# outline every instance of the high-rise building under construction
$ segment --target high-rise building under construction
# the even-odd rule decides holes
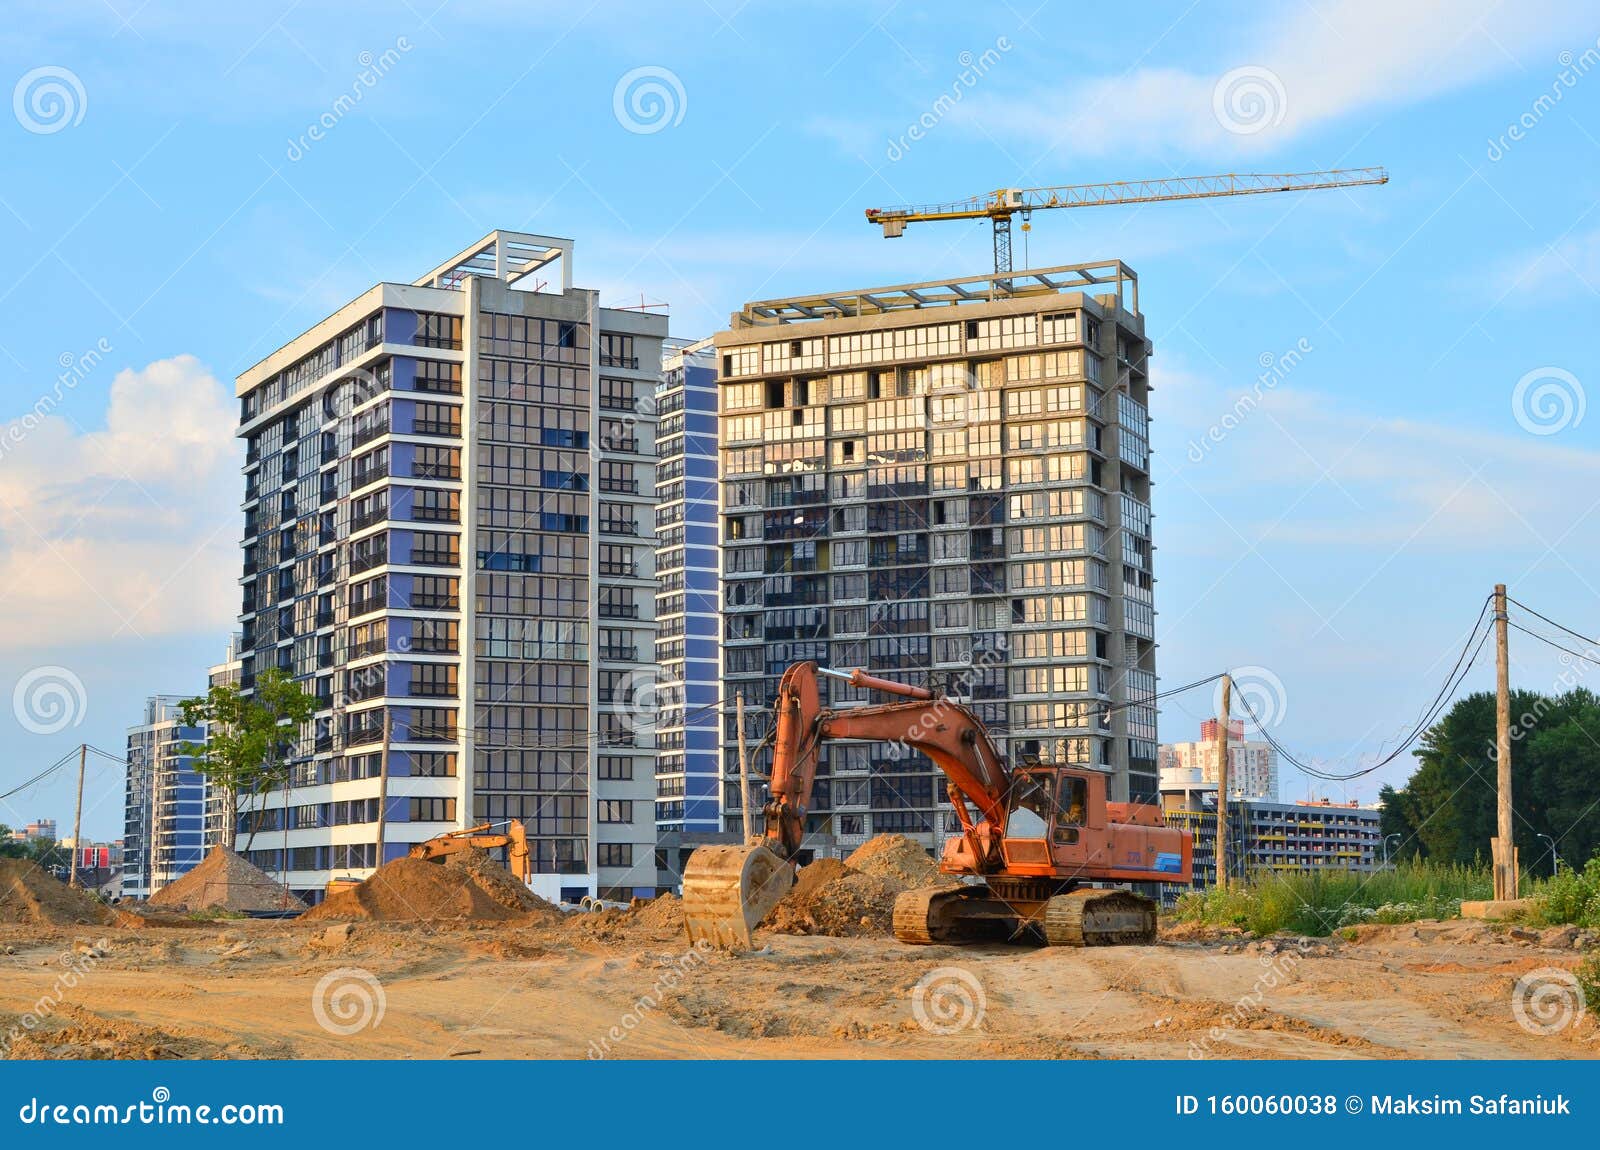
[[[1155,659],[1147,403],[1149,354],[1134,274],[1120,260],[749,303],[715,339],[718,364],[724,700],[745,694],[751,748],[771,722],[769,708],[784,667],[800,659],[938,685],[976,711],[1012,759],[1083,763],[1108,772],[1111,798],[1156,800]],[[834,744],[823,748],[809,829],[847,848],[871,835],[901,831],[934,848],[956,828],[939,771],[917,753],[889,744]],[[723,760],[727,822],[738,826],[737,746],[732,716],[725,709]],[[844,707],[868,702],[862,691],[831,681],[829,704]],[[758,777],[768,770],[764,753],[751,766]]]

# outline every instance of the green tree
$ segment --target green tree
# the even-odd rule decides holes
[[[12,831],[10,827],[0,823],[0,858],[27,858],[27,849],[26,844],[12,841],[11,837]]]
[[[1600,847],[1600,809],[1593,801],[1600,770],[1600,698],[1580,687],[1557,697],[1516,690],[1511,695],[1514,837],[1525,873],[1550,874],[1549,838],[1558,841],[1560,857],[1580,865]],[[1395,852],[1402,857],[1416,855],[1437,861],[1470,864],[1488,857],[1490,838],[1497,833],[1497,779],[1495,697],[1492,693],[1477,693],[1458,700],[1444,718],[1426,732],[1416,753],[1418,767],[1402,789],[1383,789],[1382,833],[1400,832],[1406,845]]]
[[[185,725],[208,725],[205,743],[183,743],[182,753],[193,757],[196,769],[221,788],[225,796],[226,839],[230,847],[236,846],[240,796],[260,796],[287,777],[287,752],[298,734],[298,726],[310,720],[318,702],[280,669],[269,669],[258,676],[249,695],[233,684],[212,685],[206,697],[191,698],[180,704]]]

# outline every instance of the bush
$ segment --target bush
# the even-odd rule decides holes
[[[1546,925],[1571,924],[1587,927],[1600,927],[1600,854],[1590,860],[1582,871],[1564,870],[1540,885],[1533,894],[1536,920]]]
[[[1584,996],[1585,1002],[1589,1010],[1600,1013],[1600,951],[1592,952],[1580,963],[1575,972]]]

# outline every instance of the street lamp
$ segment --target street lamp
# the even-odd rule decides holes
[[[1383,866],[1386,870],[1389,866],[1389,852],[1388,843],[1391,838],[1402,838],[1403,836],[1399,831],[1385,835],[1382,841],[1383,853]]]
[[[1550,853],[1552,864],[1552,875],[1556,874],[1559,870],[1560,860],[1556,850],[1556,844],[1554,839],[1550,836],[1536,832],[1536,838],[1546,841],[1550,846]]]

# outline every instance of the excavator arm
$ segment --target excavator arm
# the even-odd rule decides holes
[[[944,772],[970,854],[980,871],[999,867],[1011,774],[980,720],[962,706],[927,689],[870,676],[861,670],[833,671],[803,661],[790,666],[781,681],[777,700],[770,796],[763,810],[765,828],[758,841],[741,846],[702,846],[692,855],[684,876],[685,913],[691,939],[705,938],[720,945],[750,945],[752,928],[788,890],[793,880],[793,861],[802,847],[822,742],[848,740],[897,743],[928,756]],[[906,701],[842,710],[825,709],[820,704],[819,674],[856,686],[903,697]]]

